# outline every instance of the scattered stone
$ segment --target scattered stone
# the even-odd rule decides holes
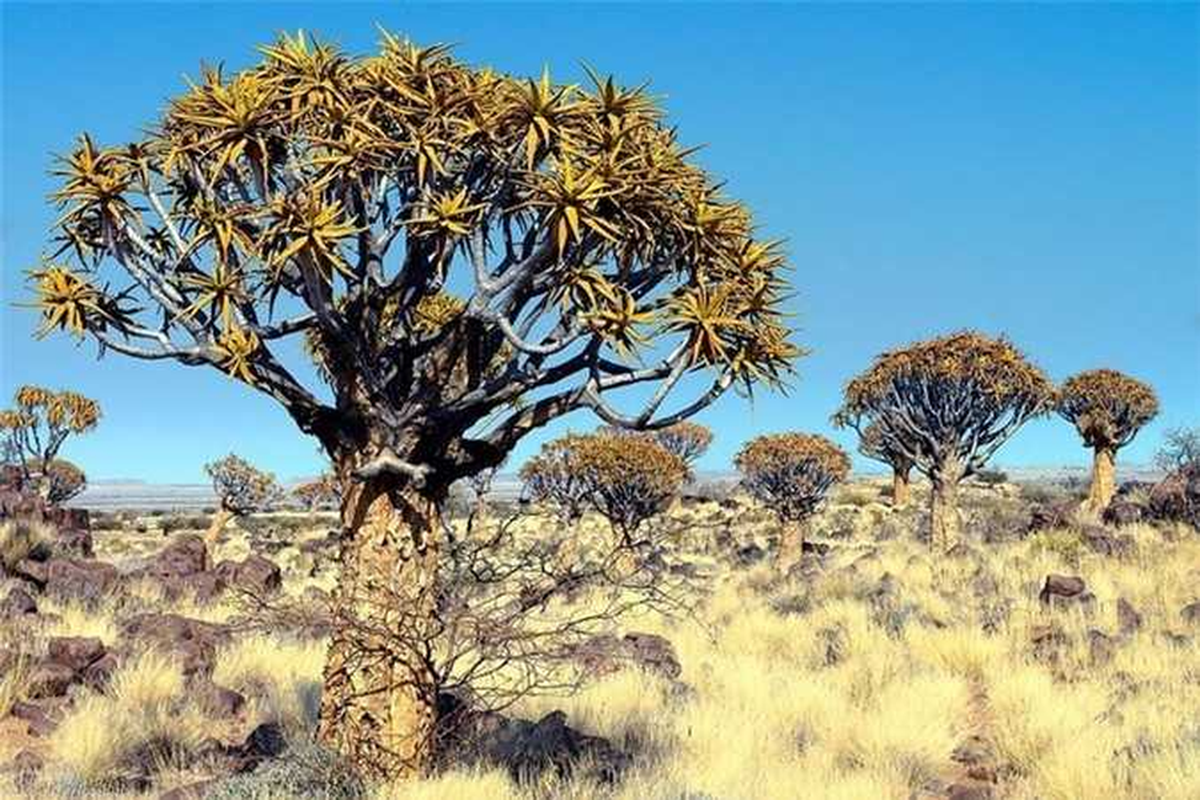
[[[1184,522],[1200,530],[1200,460],[1186,465],[1167,476],[1150,490],[1148,506],[1150,516],[1160,520]]]
[[[13,774],[13,781],[17,789],[24,791],[29,789],[35,782],[39,773],[44,769],[45,761],[41,756],[31,750],[25,749],[17,753],[12,760],[10,769]]]
[[[1026,535],[1039,531],[1061,529],[1071,525],[1079,508],[1079,502],[1071,500],[1055,504],[1041,504],[1034,507],[1030,513],[1030,517],[1025,529]]]
[[[222,719],[237,717],[245,709],[246,699],[240,692],[213,684],[210,684],[204,688],[200,698],[200,703],[203,709],[213,716]]]
[[[151,613],[135,616],[125,621],[122,626],[122,638],[129,641],[136,641],[158,647],[174,655],[180,662],[184,676],[189,679],[210,677],[214,667],[218,647],[228,642],[231,637],[229,629],[224,626],[175,614],[160,614]]]
[[[209,562],[207,548],[202,538],[194,534],[179,534],[170,543],[157,554],[147,569],[147,573],[154,577],[170,579],[187,577],[207,570]]]
[[[83,683],[98,692],[105,693],[112,676],[121,662],[115,653],[108,652],[86,667],[82,672]]]
[[[287,747],[287,742],[282,727],[276,722],[265,722],[255,727],[247,737],[240,749],[240,755],[245,758],[259,760],[278,757]]]
[[[115,566],[101,561],[86,559],[56,559],[46,563],[45,579],[44,584],[46,593],[58,599],[74,600],[86,604],[94,604],[99,602],[117,586],[120,576]]]
[[[27,701],[16,701],[11,705],[10,712],[11,716],[26,723],[29,734],[38,737],[49,735],[57,726],[62,719],[64,700],[57,698],[51,699]]]
[[[1140,630],[1143,624],[1143,617],[1129,601],[1124,598],[1119,598],[1116,607],[1118,627],[1121,635],[1128,635]]]
[[[282,575],[279,566],[261,555],[253,554],[241,562],[223,561],[214,568],[213,572],[231,589],[256,596],[271,594],[276,592],[282,587]]]
[[[573,656],[584,672],[596,677],[613,673],[631,665],[672,680],[678,678],[681,673],[681,667],[672,644],[665,638],[654,634],[631,632],[620,638],[610,635],[599,635],[585,641],[575,649]]]
[[[103,643],[99,638],[91,637],[51,637],[47,643],[47,659],[66,666],[75,672],[81,672],[105,655],[107,651]]]
[[[946,796],[947,800],[994,800],[994,790],[990,783],[955,783],[948,788]]]
[[[19,617],[29,614],[36,614],[38,610],[36,601],[26,590],[19,587],[14,587],[0,604],[0,617],[7,619]]]
[[[1057,608],[1067,607],[1074,604],[1087,605],[1094,603],[1094,595],[1086,591],[1086,584],[1081,577],[1050,574],[1046,578],[1042,589],[1039,594],[1039,599],[1042,604]]]
[[[1128,500],[1114,499],[1104,511],[1102,517],[1103,523],[1119,527],[1134,524],[1142,521],[1144,513],[1142,506]]]
[[[1129,556],[1135,550],[1135,544],[1130,537],[1122,535],[1116,535],[1103,526],[1085,525],[1080,528],[1080,537],[1083,544],[1091,552],[1106,556],[1119,558]]]
[[[27,680],[26,694],[31,699],[51,698],[64,696],[70,687],[78,678],[76,671],[65,665],[52,661],[43,661],[33,667]]]
[[[766,556],[766,552],[758,545],[754,543],[749,543],[738,548],[735,552],[735,559],[740,566],[751,566],[761,562]]]

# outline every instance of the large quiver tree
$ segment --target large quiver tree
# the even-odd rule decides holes
[[[595,76],[590,90],[541,79],[522,80],[460,63],[443,46],[421,48],[385,33],[379,53],[358,59],[301,35],[262,48],[263,61],[232,75],[213,68],[169,105],[153,136],[131,145],[103,149],[86,136],[62,164],[57,245],[33,277],[46,328],[61,327],[126,355],[216,368],[278,400],[302,430],[319,438],[344,486],[342,568],[323,698],[321,734],[367,773],[393,777],[417,773],[429,763],[436,689],[427,659],[386,639],[399,613],[420,620],[435,602],[440,508],[452,481],[498,465],[523,435],[561,415],[586,407],[613,425],[657,429],[691,416],[735,384],[775,383],[797,354],[779,317],[782,258],[774,244],[755,241],[748,211],[720,196],[717,182],[692,163],[649,96]],[[303,337],[329,390],[312,387],[309,373],[285,362],[285,339]],[[656,384],[632,410],[613,394],[644,384]]]
[[[1101,512],[1109,505],[1116,490],[1115,463],[1117,451],[1132,442],[1139,430],[1157,414],[1158,402],[1153,390],[1141,382],[1114,370],[1100,369],[1080,373],[1066,380],[1059,391],[1058,414],[1073,424],[1087,447],[1093,450],[1093,470],[1087,505],[1092,511]]]
[[[833,442],[822,436],[802,433],[784,433],[759,436],[746,444],[735,458],[735,463],[742,476],[742,486],[756,499],[772,511],[781,523],[776,558],[777,569],[784,574],[801,562],[805,535],[805,527],[830,488],[848,477],[851,465],[848,455]]]
[[[960,481],[982,469],[992,455],[1030,418],[1050,411],[1056,397],[1052,383],[1007,340],[986,337],[974,332],[960,332],[880,354],[869,369],[847,383],[843,405],[833,417],[837,423],[854,428],[861,436],[873,422],[877,427],[877,436],[890,448],[908,457],[913,465],[931,480],[930,539],[932,547],[943,552],[956,546],[959,535],[957,488]]]

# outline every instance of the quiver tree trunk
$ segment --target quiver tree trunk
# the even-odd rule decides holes
[[[1093,467],[1087,505],[1090,510],[1096,513],[1102,512],[1110,503],[1115,493],[1116,488],[1115,473],[1115,449],[1104,447],[1097,447],[1094,451]]]
[[[204,541],[207,547],[211,551],[218,544],[221,534],[225,528],[235,515],[228,509],[222,507],[217,509],[210,522],[209,526],[204,535]]]
[[[422,491],[375,479],[351,485],[343,500],[341,571],[334,601],[335,624],[325,668],[319,732],[322,739],[370,778],[399,779],[419,776],[429,764],[432,754],[437,686],[432,665],[439,535],[439,502]]]
[[[910,500],[911,493],[910,482],[910,475],[911,467],[905,466],[893,468],[892,497],[892,506],[895,508],[903,508],[907,506]]]
[[[955,465],[948,465],[931,473],[930,526],[930,546],[936,553],[946,553],[959,543],[961,522],[958,506],[958,486],[962,471]]]
[[[803,550],[808,524],[806,520],[796,520],[783,520],[780,527],[778,542],[775,558],[776,569],[781,574],[785,575],[802,562],[803,556]]]

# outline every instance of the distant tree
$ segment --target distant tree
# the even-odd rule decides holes
[[[959,541],[958,482],[984,468],[989,458],[1029,419],[1053,410],[1055,395],[1053,384],[1008,341],[986,337],[974,332],[961,332],[918,343],[879,355],[872,366],[847,385],[843,404],[833,419],[839,424],[854,428],[861,436],[871,422],[879,423],[879,437],[904,455],[931,481],[930,544],[936,549],[947,552]]]
[[[742,476],[742,484],[747,491],[776,515],[781,525],[776,559],[778,569],[785,574],[802,559],[806,524],[833,485],[846,479],[850,471],[850,460],[847,454],[833,442],[821,436],[794,432],[760,436],[747,443],[735,458],[735,463]]]
[[[333,474],[326,472],[312,480],[303,482],[293,487],[291,493],[302,505],[310,511],[325,510],[336,508],[340,501],[341,491],[336,478]]]
[[[684,461],[690,472],[696,460],[706,452],[713,438],[711,430],[706,426],[690,421],[683,421],[659,430],[648,432],[633,431],[615,426],[601,426],[600,432],[613,435],[646,436],[651,438],[661,446]]]
[[[461,63],[444,45],[422,48],[385,32],[379,51],[358,58],[301,34],[262,47],[262,59],[234,73],[212,67],[165,107],[144,141],[104,148],[85,135],[61,163],[56,236],[46,262],[30,273],[47,332],[56,328],[95,339],[104,351],[216,369],[278,401],[302,431],[319,438],[342,484],[344,560],[322,700],[320,737],[369,777],[400,778],[418,775],[431,765],[437,700],[428,655],[379,636],[404,609],[435,626],[442,506],[454,482],[497,466],[529,431],[583,408],[610,424],[647,429],[662,428],[698,413],[731,387],[777,384],[798,354],[781,315],[784,259],[776,244],[756,239],[750,212],[720,195],[719,182],[694,163],[650,95],[596,75],[590,88],[554,83],[547,72],[531,81]],[[324,387],[287,363],[288,341],[306,343]]]
[[[607,520],[624,545],[630,547],[638,545],[637,532],[648,520],[664,511],[679,491],[687,476],[687,467],[682,459],[648,437],[630,437],[601,433],[576,438],[573,444],[575,462],[586,485],[589,504]]]
[[[562,526],[570,526],[581,518],[587,509],[591,487],[580,467],[576,445],[583,437],[576,434],[569,434],[544,444],[539,453],[528,460],[522,467],[519,474],[522,481],[524,494],[533,502],[546,504],[554,509]]]
[[[1093,450],[1093,468],[1087,506],[1098,513],[1106,509],[1116,492],[1115,463],[1117,451],[1132,442],[1139,430],[1158,413],[1158,402],[1153,390],[1143,383],[1116,371],[1101,369],[1081,373],[1066,380],[1060,389],[1057,410],[1059,415],[1073,424],[1087,447]]]
[[[72,391],[55,391],[27,384],[15,392],[13,408],[0,410],[0,453],[5,463],[15,466],[24,482],[52,503],[64,502],[79,493],[86,484],[82,471],[73,465],[55,458],[68,437],[89,432],[96,427],[100,418],[100,408],[97,402]]]
[[[906,507],[911,497],[910,476],[913,462],[901,449],[890,446],[888,437],[884,436],[881,426],[878,422],[871,422],[864,427],[859,437],[858,451],[864,456],[891,466],[893,472],[892,491],[892,503],[894,508]]]
[[[1164,435],[1162,444],[1154,457],[1154,462],[1157,467],[1167,473],[1171,473],[1181,469],[1188,465],[1200,463],[1200,427],[1189,428],[1179,427],[1167,431]]]
[[[282,490],[272,473],[259,470],[237,455],[231,454],[205,465],[205,471],[210,476],[219,504],[219,508],[204,539],[211,545],[215,544],[225,526],[232,518],[244,516],[266,508],[280,499]]]

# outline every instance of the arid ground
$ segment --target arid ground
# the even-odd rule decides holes
[[[773,519],[739,496],[687,497],[662,521],[680,565],[671,570],[684,595],[671,607],[625,614],[590,651],[579,690],[536,693],[504,709],[504,720],[530,720],[524,761],[449,763],[431,780],[397,786],[364,786],[312,744],[324,653],[321,611],[336,572],[335,514],[262,514],[231,523],[213,553],[203,553],[204,514],[92,514],[92,560],[78,534],[51,544],[79,551],[48,559],[6,542],[0,658],[0,760],[4,797],[189,797],[564,798],[744,799],[801,798],[1146,798],[1196,798],[1200,775],[1200,538],[1186,526],[1136,522],[1119,527],[1051,513],[1066,492],[1050,486],[970,485],[963,489],[967,543],[948,558],[934,558],[921,540],[924,488],[917,485],[911,510],[891,510],[883,482],[860,480],[839,488],[814,521],[802,567],[783,577],[773,567]],[[561,535],[547,516],[526,508],[516,523],[524,537]],[[572,536],[604,536],[601,524],[588,518]],[[493,526],[519,510],[501,507],[487,513]],[[273,598],[269,609],[246,607],[249,595]],[[600,600],[585,593],[570,601],[581,608]]]

